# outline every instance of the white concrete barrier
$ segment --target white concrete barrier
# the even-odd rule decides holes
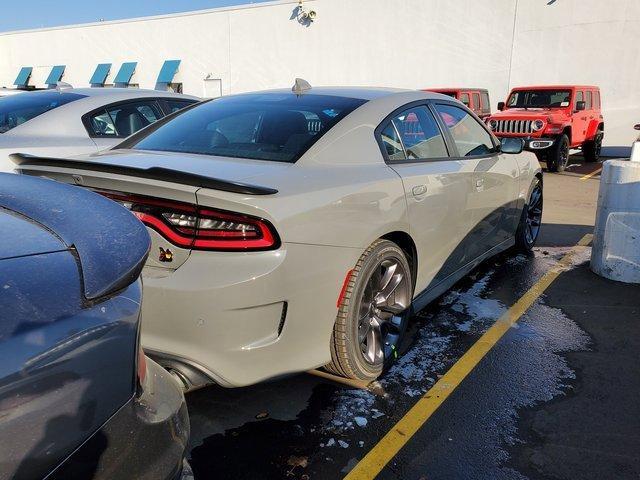
[[[640,283],[640,147],[635,146],[634,152],[637,156],[630,161],[620,160],[609,160],[604,162],[601,178],[591,260],[591,269],[601,276],[614,280],[629,283]]]

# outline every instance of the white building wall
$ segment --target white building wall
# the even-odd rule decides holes
[[[181,82],[185,93],[205,95],[205,78],[219,79],[208,84],[214,93],[218,87],[223,94],[290,86],[296,76],[307,79],[313,85],[378,85],[417,88],[448,86],[471,86],[488,88],[494,105],[505,98],[510,86],[551,83],[590,83],[601,85],[608,145],[629,145],[634,137],[633,124],[640,121],[640,89],[636,88],[640,72],[640,0],[305,0],[305,8],[317,11],[317,20],[309,26],[299,24],[293,15],[298,1],[282,1],[147,18],[0,34],[0,85],[10,86],[21,66],[34,66],[34,82],[42,85],[51,65],[66,64],[64,80],[76,86],[86,86],[97,63],[112,63],[111,82],[122,62],[137,61],[138,66],[132,82],[153,89],[161,64],[168,59],[182,60],[175,82]]]

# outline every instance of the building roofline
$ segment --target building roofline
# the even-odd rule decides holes
[[[113,20],[92,22],[31,29],[16,30],[3,32],[0,32],[0,36],[5,36],[30,33],[72,29],[77,28],[96,27],[110,25],[148,21],[160,20],[172,18],[194,16],[242,10],[262,8],[291,4],[298,4],[300,0],[272,0],[259,3],[249,3],[238,5],[199,10],[180,12],[150,16],[119,19]],[[308,2],[313,2],[317,0],[305,0]]]

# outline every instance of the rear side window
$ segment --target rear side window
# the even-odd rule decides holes
[[[406,110],[394,116],[390,122],[391,126],[398,133],[406,159],[413,160],[442,158],[448,156],[444,140],[433,116],[429,110],[424,106],[418,106]],[[399,158],[389,155],[389,159],[392,160]],[[383,138],[383,144],[385,144],[384,136]],[[389,126],[383,132],[387,131]]]
[[[495,152],[495,148],[492,137],[486,129],[471,116],[468,112],[461,108],[451,105],[436,104],[435,107],[438,113],[451,134],[456,145],[459,155],[463,157],[468,156],[488,155]]]
[[[0,133],[6,132],[36,117],[61,106],[85,97],[86,96],[73,93],[53,91],[41,92],[27,92],[1,98],[0,101]]]
[[[599,91],[595,91],[594,96],[595,97],[594,102],[594,107],[598,109],[602,108],[601,107],[600,93]]]
[[[387,126],[382,130],[380,135],[381,141],[389,160],[394,161],[400,161],[406,159],[400,137],[392,122],[389,122]]]
[[[465,106],[470,107],[470,98],[468,93],[461,93],[460,96],[460,100]]]
[[[288,162],[294,162],[302,155],[323,135],[343,118],[367,100],[325,95],[296,95],[288,93],[263,93],[222,97],[199,105],[183,112],[168,122],[131,144],[123,144],[122,147],[146,150],[180,152],[229,157]]]
[[[592,109],[592,102],[593,104],[592,97],[592,91],[586,91],[586,99],[585,101],[587,110]]]
[[[169,99],[165,99],[165,101],[170,113],[173,113],[182,109],[196,102],[192,101],[178,100]]]
[[[153,123],[164,116],[156,101],[139,101],[137,102],[121,103],[105,107],[105,108],[93,113],[89,118],[90,131],[91,136],[104,137],[113,137],[124,138]]]
[[[481,107],[483,112],[490,112],[490,101],[488,92],[481,92]]]
[[[477,93],[473,93],[473,109],[476,110],[480,110],[480,95]]]

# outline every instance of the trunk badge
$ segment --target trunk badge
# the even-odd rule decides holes
[[[159,261],[168,263],[172,262],[173,258],[173,254],[171,250],[169,248],[165,249],[161,247],[159,247],[160,252],[159,257]]]

